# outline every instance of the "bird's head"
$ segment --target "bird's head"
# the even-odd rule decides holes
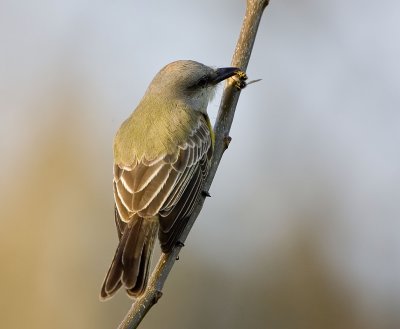
[[[171,63],[162,68],[154,78],[147,90],[146,95],[147,96],[164,98],[169,101],[175,101],[189,107],[194,110],[205,112],[208,104],[215,94],[217,84],[226,79],[234,75],[241,70],[235,67],[213,68],[197,62],[189,60],[180,60]]]

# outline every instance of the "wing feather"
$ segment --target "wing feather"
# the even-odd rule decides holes
[[[179,153],[178,159],[172,165],[175,171],[183,172],[186,168],[189,160],[189,153],[188,149],[187,144],[182,148],[180,148]]]
[[[201,168],[198,167],[189,185],[176,206],[168,216],[160,218],[160,223],[159,238],[162,250],[165,252],[169,252],[176,243],[187,224],[189,218],[193,210],[202,188],[202,179]]]
[[[172,209],[180,198],[185,190],[194,172],[195,168],[194,166],[188,168],[184,173],[180,175],[179,179],[174,188],[169,195],[163,206],[163,208],[160,213],[163,217],[167,216]]]
[[[167,180],[162,188],[146,209],[146,213],[140,213],[141,215],[145,216],[147,212],[149,214],[159,213],[160,209],[160,205],[164,205],[166,200],[174,188],[179,175],[180,175],[179,172],[175,171],[171,171],[169,176]]]
[[[131,212],[131,205],[132,197],[131,199],[132,194],[126,189],[121,180],[117,180],[119,181],[114,182],[115,192],[116,190],[116,196],[119,202],[117,203],[121,206],[125,208],[127,212]]]
[[[132,190],[135,192],[142,191],[152,180],[156,178],[156,177],[160,172],[163,168],[164,164],[163,161],[158,161],[158,162],[150,166],[144,165],[138,166],[138,167],[135,171],[137,172],[132,172],[128,175],[132,177],[137,177],[135,181],[134,182]]]
[[[132,208],[133,212],[139,212],[139,215],[141,215],[140,212],[146,209],[152,202],[156,197],[166,182],[168,178],[171,171],[171,166],[167,164],[163,164],[160,169],[158,173],[144,189],[140,190],[134,192],[132,200]],[[153,216],[157,213],[153,214],[147,214]]]
[[[184,142],[177,146],[175,153],[165,154],[155,159],[149,159],[143,158],[139,160],[135,157],[135,163],[131,166],[116,163],[114,167],[114,193],[116,208],[116,221],[128,222],[133,215],[137,214],[144,218],[160,215],[160,230],[159,235],[163,251],[168,252],[172,248],[186,224],[189,217],[193,211],[197,199],[201,193],[205,178],[209,169],[212,152],[212,146],[211,135],[206,117],[199,116],[198,124]],[[124,225],[117,225],[120,230]]]

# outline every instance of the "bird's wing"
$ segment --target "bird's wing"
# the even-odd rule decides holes
[[[192,213],[196,199],[200,195],[204,180],[208,172],[212,151],[212,145],[210,127],[206,118],[199,116],[198,125],[194,127],[186,140],[177,147],[176,153],[163,155],[157,159],[149,160],[145,159],[137,160],[130,166],[126,166],[119,164],[114,164],[114,195],[116,206],[115,219],[120,233],[124,226],[135,213],[142,217],[150,217],[160,214],[160,242],[164,251],[169,251],[178,238],[186,223],[186,219]]]
[[[114,210],[114,215],[115,223],[117,228],[118,238],[121,239],[122,234],[123,234],[125,227],[127,223],[121,220],[118,209],[115,203]]]

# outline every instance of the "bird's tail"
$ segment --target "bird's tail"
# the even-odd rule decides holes
[[[100,295],[101,300],[105,300],[113,296],[116,291],[123,285],[129,295],[133,297],[137,297],[145,290],[148,279],[150,262],[155,240],[158,232],[159,223],[157,218],[149,219],[142,218],[135,215],[125,226],[118,246],[114,258],[103,283]]]

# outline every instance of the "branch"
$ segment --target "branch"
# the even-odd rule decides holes
[[[177,258],[182,246],[177,245],[169,254],[161,254],[160,258],[149,280],[148,285],[143,295],[136,299],[131,308],[120,325],[118,329],[130,329],[137,328],[140,323],[149,310],[158,300],[162,295],[162,288]],[[224,152],[227,148],[230,140],[229,134],[240,92],[232,83],[227,83],[225,87],[216,121],[214,129],[216,141],[211,168],[205,183],[204,190],[208,191],[211,185]],[[246,71],[260,21],[264,10],[268,4],[270,0],[247,0],[246,10],[240,34],[232,60],[231,66],[237,67],[244,71]],[[185,241],[191,229],[203,206],[205,198],[200,198],[196,207],[189,220],[187,225],[180,238],[180,241]]]

